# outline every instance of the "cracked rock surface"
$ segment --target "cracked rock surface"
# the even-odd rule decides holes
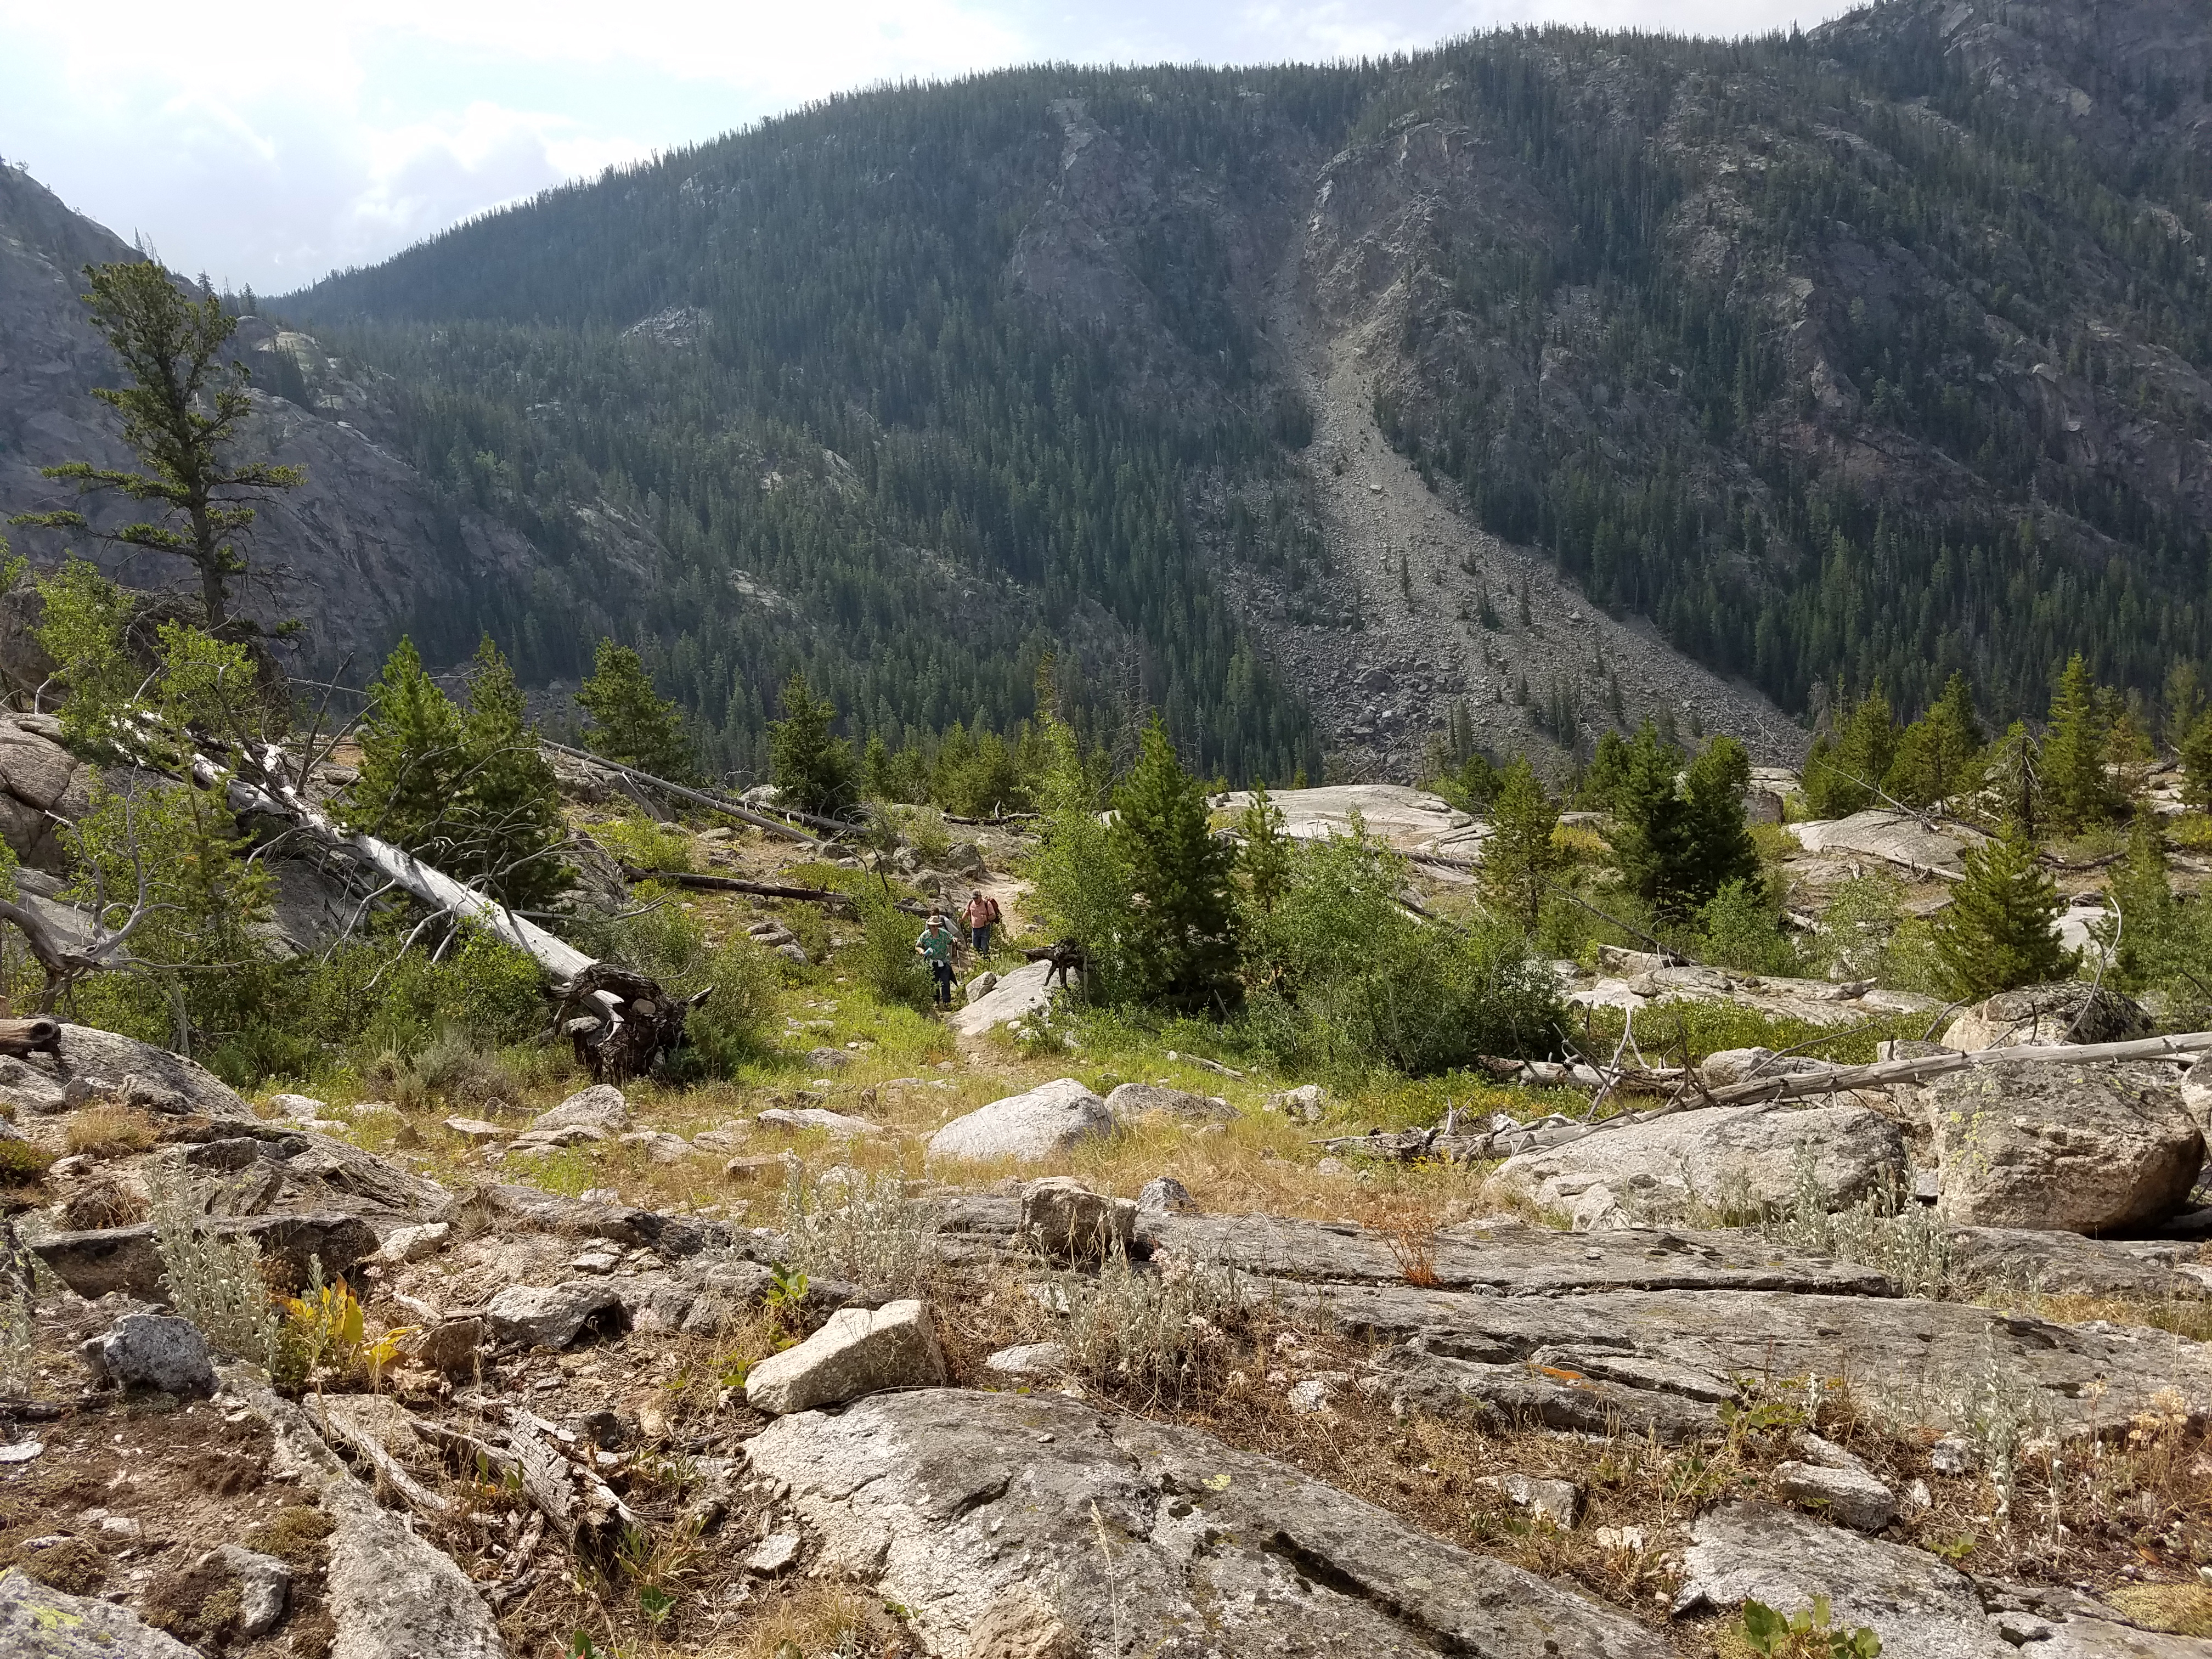
[[[1534,1575],[1444,1543],[1269,1458],[1237,1451],[1198,1431],[1114,1417],[1065,1399],[929,1389],[871,1398],[836,1416],[812,1413],[781,1419],[749,1443],[752,1468],[783,1481],[830,1569],[854,1575],[911,1612],[913,1626],[930,1653],[1079,1653],[1176,1659],[1300,1659],[1304,1656],[1477,1653],[1499,1659],[1655,1659],[1668,1650],[1662,1639],[1619,1613]]]

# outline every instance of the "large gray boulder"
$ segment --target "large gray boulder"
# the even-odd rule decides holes
[[[1920,1659],[2007,1659],[2025,1651],[2045,1659],[2212,1659],[2212,1643],[2130,1629],[2106,1608],[2071,1590],[2007,1585],[1995,1580],[1974,1581],[1921,1550],[1844,1531],[1799,1513],[1759,1503],[1735,1501],[1708,1511],[1694,1522],[1674,1610],[1679,1613],[1707,1607],[1727,1614],[1753,1598],[1787,1614],[1804,1610],[1819,1596],[1828,1599],[1835,1629],[1872,1628],[1886,1653]],[[2023,1592],[2033,1605],[2019,1605]]]
[[[1096,1261],[1126,1251],[1132,1241],[1138,1208],[1135,1201],[1096,1192],[1072,1177],[1054,1176],[1028,1183],[1022,1193],[1021,1224],[1025,1235],[1046,1255],[1066,1260]]]
[[[149,1109],[175,1114],[194,1114],[246,1123],[257,1121],[252,1111],[237,1094],[198,1063],[152,1045],[95,1028],[64,1024],[57,1073],[71,1084],[82,1084],[92,1096],[107,1095]]]
[[[1206,1653],[1219,1659],[1282,1659],[1282,1656],[1480,1653],[1495,1659],[1660,1659],[1670,1645],[1627,1617],[1531,1573],[1455,1547],[1270,1458],[1237,1451],[1196,1430],[1100,1413],[1062,1397],[927,1389],[874,1396],[840,1413],[787,1415],[747,1443],[751,1470],[788,1484],[788,1501],[820,1549],[820,1572],[852,1577],[903,1607],[924,1652],[1041,1656],[1123,1652],[1134,1637],[1143,1651]]]
[[[1545,1207],[1565,1212],[1580,1231],[1629,1220],[1680,1220],[1705,1212],[1738,1220],[1788,1206],[1798,1200],[1808,1157],[1812,1182],[1826,1209],[1841,1209],[1890,1184],[1902,1184],[1908,1161],[1899,1125],[1878,1112],[1847,1105],[1758,1105],[1683,1111],[1641,1124],[1601,1131],[1559,1147],[1517,1154],[1499,1165],[1496,1177]]]
[[[2166,1215],[2185,1202],[2204,1160],[2205,1139],[2175,1086],[2160,1070],[2124,1065],[2052,1066],[2021,1063],[1976,1067],[1938,1079],[1924,1091],[1943,1187],[1939,1206],[1947,1219],[1970,1225],[2097,1233],[2142,1224]]]
[[[571,1128],[595,1131],[602,1137],[610,1137],[630,1127],[631,1111],[622,1090],[610,1084],[593,1085],[569,1096],[556,1106],[532,1119],[531,1131],[551,1131]]]
[[[775,1414],[806,1412],[839,1404],[884,1389],[936,1385],[946,1381],[946,1366],[928,1309],[917,1300],[889,1303],[879,1309],[842,1308],[807,1340],[755,1364],[747,1375],[746,1399],[757,1410]]]
[[[1943,1047],[1959,1052],[1980,1052],[1995,1048],[2099,1043],[2133,1040],[2154,1034],[2155,1024],[2139,1005],[2111,989],[2078,982],[2065,982],[2000,992],[1960,1013],[1940,1038]]]
[[[1114,1123],[1103,1101],[1075,1079],[1060,1079],[1019,1095],[1006,1097],[946,1123],[927,1142],[932,1158],[980,1162],[1000,1159],[1036,1162],[1064,1154],[1087,1139],[1107,1136]]]
[[[0,1572],[0,1653],[27,1659],[201,1659],[198,1652],[161,1632],[145,1626],[131,1609],[95,1598],[75,1596],[44,1585],[12,1567]]]
[[[143,1223],[112,1228],[54,1234],[26,1242],[31,1251],[76,1294],[90,1300],[118,1291],[145,1300],[163,1295],[161,1267],[151,1224]],[[283,1262],[293,1284],[307,1283],[313,1262],[319,1261],[326,1278],[348,1273],[380,1249],[376,1234],[368,1221],[354,1214],[262,1215],[211,1218],[209,1230],[222,1238],[249,1237],[258,1246],[265,1261]]]
[[[1063,991],[1064,982],[1054,975],[1050,963],[1030,963],[997,979],[991,988],[948,1014],[946,1023],[957,1034],[979,1037],[999,1027],[1015,1024],[1046,1011]]]

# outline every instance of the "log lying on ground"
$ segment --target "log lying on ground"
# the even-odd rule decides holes
[[[672,782],[633,767],[541,738],[539,746],[604,769],[679,799],[690,801],[787,839],[817,848],[823,844],[819,838],[781,818],[763,814],[720,794]],[[833,832],[848,832],[854,827],[808,814],[794,813],[791,817],[832,829]]]
[[[286,774],[281,752],[272,749],[243,757],[240,771],[228,774],[203,756],[193,758],[193,780],[205,788],[222,785],[233,811],[270,816],[310,839],[362,860],[395,886],[460,922],[473,924],[529,956],[555,983],[562,1030],[571,1037],[578,1058],[597,1081],[620,1083],[644,1074],[659,1057],[680,1046],[688,1014],[709,992],[686,1000],[665,994],[652,979],[592,957],[489,897],[380,837],[343,830],[302,796]]]
[[[1549,1150],[1611,1129],[1645,1123],[1675,1112],[1700,1107],[1746,1105],[1913,1084],[1972,1067],[2008,1063],[2073,1065],[2172,1058],[2212,1052],[2212,1030],[2100,1044],[2053,1046],[2026,1045],[1756,1078],[1709,1090],[1703,1087],[1650,1109],[1584,1124],[1559,1121],[1468,1133],[1449,1133],[1443,1127],[1322,1138],[1312,1142],[1331,1154],[1405,1161],[1434,1158],[1459,1161],[1503,1157],[1540,1148]]]
[[[1781,1100],[1917,1083],[1970,1067],[2016,1062],[2080,1066],[2103,1061],[2144,1060],[2212,1052],[2212,1030],[2106,1043],[2054,1046],[2024,1045],[1966,1053],[1955,1053],[1753,1079],[1713,1089],[1705,1097],[1711,1105],[1723,1106]]]
[[[1609,1069],[1583,1063],[1516,1060],[1481,1055],[1477,1064],[1502,1081],[1536,1086],[1652,1092],[1662,1092],[1678,1084],[1684,1074],[1680,1067]]]
[[[732,891],[787,901],[812,902],[848,914],[856,913],[858,905],[851,895],[836,890],[803,887],[686,872],[642,870],[623,865],[623,878],[632,883],[655,882],[702,890]],[[896,908],[921,917],[933,914],[932,907],[908,900],[893,901]]]

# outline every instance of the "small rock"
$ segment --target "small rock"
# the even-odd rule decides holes
[[[618,1138],[619,1145],[641,1148],[653,1162],[662,1164],[680,1164],[691,1155],[692,1146],[679,1136],[665,1132],[647,1130],[626,1133]]]
[[[1574,1482],[1560,1479],[1538,1478],[1514,1472],[1506,1475],[1479,1478],[1470,1484],[1496,1492],[1517,1508],[1561,1530],[1572,1530],[1578,1517],[1583,1499],[1582,1488]]]
[[[1916,1509],[1925,1510],[1932,1507],[1933,1500],[1931,1492],[1924,1480],[1916,1478],[1905,1491],[1905,1502]]]
[[[0,1465],[18,1464],[33,1461],[43,1454],[45,1448],[44,1443],[35,1440],[27,1440],[0,1446]]]
[[[1821,1510],[1832,1519],[1861,1531],[1877,1532],[1896,1516],[1898,1506],[1896,1496],[1884,1483],[1861,1469],[1835,1468],[1794,1461],[1780,1464],[1773,1473],[1778,1486],[1795,1504]]]
[[[940,1385],[946,1380],[945,1364],[927,1308],[919,1301],[906,1299],[874,1310],[853,1308],[839,1310],[812,1337],[754,1364],[746,1380],[746,1399],[757,1409],[778,1416],[843,1403],[884,1389]]]
[[[531,1346],[563,1348],[575,1341],[588,1324],[618,1322],[624,1310],[621,1296],[608,1285],[574,1279],[551,1287],[511,1286],[493,1297],[484,1310],[493,1332],[502,1340]]]
[[[1343,1159],[1333,1155],[1326,1155],[1318,1160],[1314,1167],[1316,1174],[1331,1176],[1344,1176],[1353,1174],[1352,1167]]]
[[[456,1115],[443,1121],[443,1125],[447,1129],[471,1141],[482,1142],[500,1140],[507,1138],[508,1132],[497,1125],[483,1120]]]
[[[746,1557],[744,1565],[748,1571],[764,1576],[773,1576],[787,1569],[798,1558],[801,1546],[800,1535],[793,1530],[775,1533],[764,1540]]]
[[[409,1340],[404,1351],[410,1362],[422,1365],[450,1376],[465,1376],[474,1374],[487,1337],[486,1322],[480,1317],[469,1316],[434,1323]]]
[[[809,959],[805,949],[794,940],[789,940],[774,947],[775,953],[798,966],[808,966]]]
[[[1054,1258],[1086,1261],[1103,1259],[1119,1251],[1125,1254],[1133,1238],[1137,1206],[1133,1201],[1097,1193],[1072,1177],[1056,1176],[1030,1182],[1023,1188],[1020,1215],[1022,1230],[1042,1253]]]
[[[378,1254],[380,1260],[390,1264],[404,1264],[423,1260],[442,1249],[452,1231],[449,1223],[437,1222],[399,1228],[386,1237]]]
[[[1186,1186],[1172,1176],[1160,1176],[1150,1180],[1140,1191],[1137,1201],[1137,1209],[1139,1214],[1156,1214],[1195,1212],[1199,1207]]]
[[[1976,1461],[1972,1444],[1962,1436],[1947,1435],[1936,1440],[1929,1449],[1929,1466],[1939,1474],[1960,1475],[1973,1468]]]
[[[1267,1097],[1263,1103],[1263,1109],[1279,1112],[1297,1121],[1311,1123],[1320,1121],[1325,1113],[1327,1095],[1321,1085],[1307,1084]]]
[[[249,1642],[273,1629],[284,1615],[292,1581],[292,1569],[276,1558],[233,1544],[225,1544],[202,1559],[201,1565],[220,1565],[236,1581],[240,1605],[228,1635],[234,1641]]]
[[[1292,1411],[1304,1414],[1316,1414],[1327,1410],[1331,1390],[1328,1384],[1320,1377],[1311,1377],[1291,1386],[1286,1395],[1286,1401]]]
[[[620,1088],[603,1084],[592,1085],[568,1097],[559,1104],[533,1119],[530,1127],[532,1131],[557,1131],[577,1129],[595,1132],[599,1138],[610,1138],[629,1127],[631,1120],[629,1104]]]
[[[809,1050],[805,1057],[809,1065],[817,1070],[841,1070],[851,1064],[852,1055],[842,1049],[823,1045]]]
[[[1647,1541],[1646,1530],[1642,1527],[1599,1528],[1593,1535],[1595,1541],[1601,1550],[1639,1553],[1644,1549]]]
[[[204,1338],[189,1320],[135,1312],[124,1316],[106,1333],[87,1341],[80,1351],[95,1375],[124,1389],[143,1388],[176,1395],[212,1395],[218,1384]]]
[[[1067,1366],[1065,1346],[1055,1340],[1009,1346],[989,1354],[984,1361],[986,1369],[1002,1375],[1018,1377],[1052,1377],[1062,1374]]]
[[[120,1544],[131,1544],[142,1541],[147,1534],[143,1522],[134,1517],[109,1515],[102,1517],[98,1523],[98,1530],[104,1540]]]
[[[1205,1122],[1236,1117],[1235,1110],[1215,1099],[1168,1087],[1137,1083],[1118,1085],[1105,1098],[1106,1108],[1117,1123],[1130,1123],[1146,1115],[1156,1113],[1188,1121]]]
[[[310,1097],[294,1093],[280,1093],[270,1097],[267,1103],[277,1119],[302,1123],[325,1119],[330,1114],[327,1103]]]
[[[776,1154],[743,1156],[732,1158],[725,1166],[724,1174],[732,1179],[752,1179],[765,1176],[785,1178],[803,1168],[802,1162],[794,1152],[786,1152]]]
[[[611,1273],[622,1260],[620,1253],[609,1251],[586,1252],[571,1260],[568,1265],[574,1271],[594,1274]]]

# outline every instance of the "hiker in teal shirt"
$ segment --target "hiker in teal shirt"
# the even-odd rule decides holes
[[[917,938],[915,948],[928,964],[934,981],[934,1001],[937,1006],[950,1008],[954,975],[952,958],[958,938],[948,926],[945,916],[939,913],[930,915],[927,927]]]

